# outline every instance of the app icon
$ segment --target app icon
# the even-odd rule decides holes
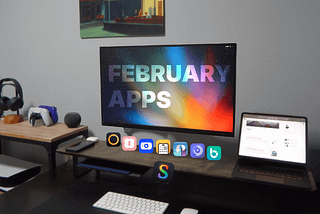
[[[156,143],[156,152],[159,154],[169,154],[171,149],[170,140],[164,139],[160,139],[162,140],[157,140]]]
[[[173,146],[173,152],[174,156],[187,156],[188,152],[188,144],[185,142],[175,142]]]
[[[109,132],[108,134],[107,132],[106,141],[107,146],[112,147],[116,147],[120,146],[121,142],[121,137],[120,133],[113,133]]]
[[[208,146],[207,149],[207,159],[210,160],[220,160],[221,158],[221,147],[219,146]]]
[[[167,182],[168,182],[172,181],[173,177],[174,169],[174,165],[171,163],[159,161],[157,161],[156,163],[155,161],[153,172],[153,179],[160,181]]]
[[[125,151],[135,151],[136,149],[136,145],[137,145],[136,141],[137,141],[136,137],[132,136],[124,136],[122,139],[122,149]]]
[[[205,154],[205,145],[202,143],[192,143],[190,147],[190,156],[193,158],[203,158]]]
[[[153,151],[153,140],[151,139],[140,139],[139,144],[139,151],[142,153],[152,153]]]

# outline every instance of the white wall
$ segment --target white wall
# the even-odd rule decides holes
[[[5,1],[0,3],[0,78],[11,77],[18,79],[23,87],[25,103],[21,113],[27,114],[29,107],[44,104],[57,106],[61,123],[65,114],[72,111],[80,112],[83,124],[88,125],[92,134],[104,140],[107,132],[118,128],[101,126],[100,111],[100,91],[99,46],[161,44],[218,43],[232,42],[238,44],[236,100],[236,126],[237,134],[235,138],[223,138],[222,147],[224,154],[236,155],[240,113],[245,111],[300,115],[308,116],[309,122],[309,130],[310,148],[316,148],[319,141],[320,121],[319,109],[320,99],[319,86],[320,48],[320,2],[316,0],[241,0],[169,0],[165,1],[166,27],[166,37],[114,38],[81,40],[79,34],[79,0],[30,0],[26,1]],[[35,146],[12,143],[12,145],[3,145],[5,153],[20,157],[33,158],[27,151],[35,151],[42,159],[33,161],[47,162],[45,150]],[[206,136],[190,135],[191,139],[220,143],[220,138]],[[180,138],[184,135],[174,134],[170,138]]]

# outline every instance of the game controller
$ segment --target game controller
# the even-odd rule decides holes
[[[50,115],[53,122],[56,123],[58,122],[58,119],[57,108],[53,106],[41,105],[40,104],[39,108],[44,108],[48,110]]]
[[[32,126],[34,127],[37,119],[42,119],[44,123],[46,126],[50,126],[50,125],[54,124],[50,116],[49,110],[44,108],[35,107],[31,107],[29,110],[28,115],[28,119]]]

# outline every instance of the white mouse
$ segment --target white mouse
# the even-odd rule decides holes
[[[181,212],[180,214],[197,214],[198,212],[198,210],[190,208],[184,208]]]
[[[89,137],[85,140],[90,141],[97,142],[98,141],[98,137]]]

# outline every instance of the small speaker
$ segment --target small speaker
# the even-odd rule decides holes
[[[75,128],[79,125],[81,121],[81,117],[79,113],[75,112],[69,112],[71,113],[67,113],[64,118],[64,123],[70,128]]]

